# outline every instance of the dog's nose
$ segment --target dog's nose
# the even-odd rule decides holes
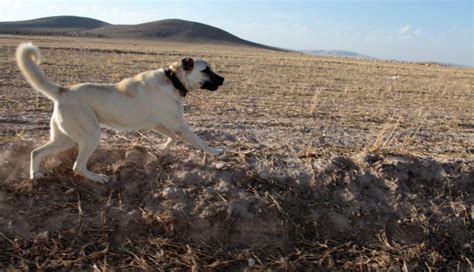
[[[219,85],[223,85],[224,79],[223,77],[220,77],[218,81],[218,85],[221,86]]]

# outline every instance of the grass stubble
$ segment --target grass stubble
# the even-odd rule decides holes
[[[308,269],[381,270],[472,270],[473,252],[472,246],[474,113],[474,70],[433,65],[323,57],[222,46],[94,39],[2,36],[0,40],[1,77],[0,82],[0,179],[0,267],[4,269],[130,269],[251,270],[272,269],[292,271]],[[200,136],[228,151],[225,155],[215,158],[206,157],[194,149],[182,144],[164,153],[155,148],[164,139],[152,132],[123,133],[104,129],[100,148],[90,161],[91,169],[113,176],[110,184],[98,185],[74,176],[70,169],[76,151],[67,152],[56,158],[49,158],[44,165],[50,175],[36,184],[26,180],[29,151],[47,139],[51,102],[33,92],[18,72],[14,60],[15,46],[25,40],[32,40],[42,48],[44,71],[53,81],[66,85],[82,82],[115,82],[139,72],[160,67],[186,56],[197,56],[208,60],[226,79],[226,85],[216,93],[197,91],[186,97],[186,118]]]

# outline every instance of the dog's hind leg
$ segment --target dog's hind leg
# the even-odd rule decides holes
[[[159,149],[162,150],[166,150],[172,146],[176,143],[176,136],[169,130],[164,127],[160,126],[158,126],[153,129],[162,135],[168,137],[168,138],[167,142],[160,146]]]
[[[75,145],[74,141],[67,136],[59,130],[58,126],[53,119],[51,120],[50,141],[44,145],[35,149],[31,152],[30,173],[30,178],[33,179],[40,178],[44,176],[39,170],[39,166],[41,162],[46,156],[63,151],[71,148]]]
[[[102,183],[107,182],[108,178],[106,175],[94,173],[87,169],[87,163],[90,157],[98,146],[100,139],[100,126],[96,117],[90,108],[79,105],[67,105],[58,107],[58,119],[63,120],[59,125],[61,130],[65,132],[72,140],[78,144],[78,154],[73,167],[74,172],[90,180]]]
[[[98,146],[100,137],[98,136],[96,137],[88,137],[79,141],[78,146],[79,146],[77,159],[73,167],[74,172],[96,182],[103,183],[107,182],[109,178],[106,175],[93,173],[87,169],[87,162],[97,147]]]

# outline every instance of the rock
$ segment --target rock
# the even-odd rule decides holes
[[[218,191],[224,193],[231,191],[234,187],[229,181],[225,180],[221,180],[215,188]]]
[[[217,161],[219,162],[215,162],[214,165],[215,169],[219,170],[224,168],[226,165],[226,163],[222,161]]]
[[[163,198],[168,199],[184,198],[185,197],[185,193],[183,189],[182,188],[170,187],[166,187],[162,192],[162,194],[161,194]]]
[[[39,241],[47,241],[49,238],[49,232],[47,231],[43,231],[45,232],[42,232],[36,236],[36,239]]]

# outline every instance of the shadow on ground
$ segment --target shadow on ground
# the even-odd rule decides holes
[[[391,154],[332,155],[328,157],[298,158],[276,157],[270,164],[261,162],[250,153],[230,154],[214,159],[204,159],[199,152],[186,150],[164,153],[152,152],[141,146],[118,147],[112,146],[100,148],[91,159],[91,169],[112,176],[111,181],[103,186],[75,176],[71,169],[75,150],[45,161],[46,178],[33,183],[27,179],[29,156],[33,143],[12,143],[0,145],[0,267],[23,269],[160,268],[241,269],[249,267],[293,270],[314,268],[353,269],[456,269],[465,270],[472,269],[472,206],[474,202],[474,172],[472,162],[458,161],[441,162],[436,160]],[[283,168],[292,166],[291,175],[281,174]]]

